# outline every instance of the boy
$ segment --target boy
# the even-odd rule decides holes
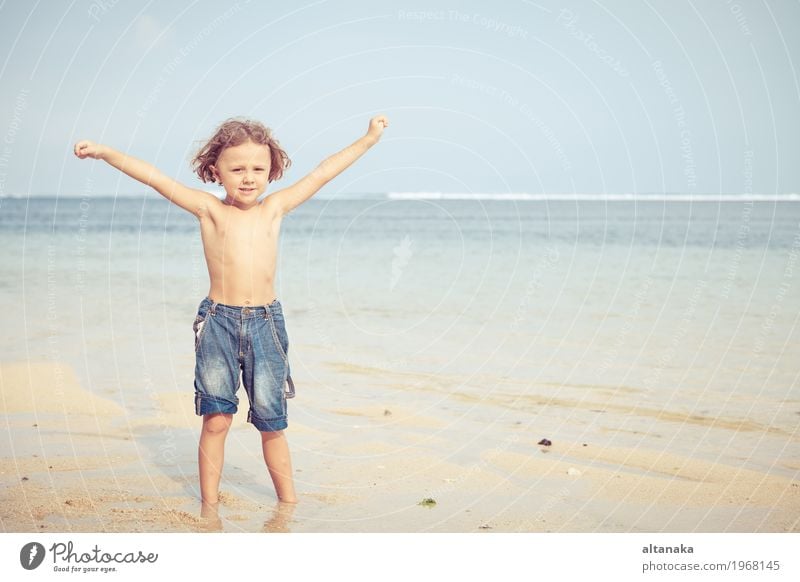
[[[210,280],[209,295],[201,302],[194,322],[196,362],[195,373],[195,412],[203,418],[198,454],[200,488],[203,506],[216,506],[224,456],[224,443],[238,400],[239,371],[250,403],[248,419],[260,431],[264,459],[280,502],[296,503],[289,449],[283,430],[287,426],[286,399],[294,396],[294,385],[289,372],[288,342],[281,305],[273,291],[279,233],[283,217],[310,197],[359,158],[379,140],[389,120],[383,115],[371,118],[367,133],[348,147],[320,163],[311,173],[292,185],[258,200],[272,181],[280,178],[291,162],[267,128],[255,121],[228,119],[194,158],[193,167],[203,182],[214,181],[225,187],[225,199],[182,185],[144,161],[126,155],[107,146],[83,140],[75,144],[74,153],[79,158],[100,159],[159,192],[164,197],[198,218]]]

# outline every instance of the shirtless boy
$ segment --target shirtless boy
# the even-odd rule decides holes
[[[281,305],[273,292],[279,234],[283,217],[308,199],[378,142],[389,120],[383,115],[371,118],[367,133],[348,147],[321,162],[311,173],[292,185],[260,199],[270,182],[279,179],[291,162],[267,128],[255,121],[232,119],[222,124],[193,160],[194,168],[203,182],[214,181],[223,187],[226,195],[224,201],[207,192],[181,185],[148,163],[86,139],[75,144],[74,153],[79,158],[100,159],[160,193],[163,197],[197,217],[210,279],[209,295],[200,303],[194,324],[196,361],[195,372],[195,412],[203,418],[198,454],[200,488],[203,505],[216,505],[224,457],[224,444],[233,415],[237,410],[240,371],[250,405],[248,419],[260,432],[264,459],[280,502],[296,503],[289,449],[284,430],[287,426],[286,398],[295,396],[288,361],[288,340]]]

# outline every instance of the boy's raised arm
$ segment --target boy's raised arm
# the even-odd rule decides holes
[[[367,133],[352,144],[339,152],[325,159],[311,172],[293,185],[273,193],[270,197],[278,201],[283,215],[285,215],[310,198],[323,186],[351,165],[371,147],[377,143],[388,124],[388,119],[381,115],[371,119]]]
[[[207,213],[209,204],[220,201],[209,193],[184,186],[175,180],[165,175],[151,164],[118,151],[108,146],[85,140],[75,143],[74,152],[77,157],[81,159],[89,158],[102,160],[133,178],[157,191],[168,200],[191,213],[199,218]]]

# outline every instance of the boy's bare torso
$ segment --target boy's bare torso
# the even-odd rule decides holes
[[[285,152],[273,141],[245,139],[234,146],[230,140],[216,143],[224,131],[243,131],[252,139],[251,130],[266,135],[269,131],[260,124],[230,120],[223,124],[213,138],[192,161],[198,176],[205,182],[211,181],[224,186],[226,193],[225,202],[204,191],[188,187],[166,176],[149,163],[90,140],[81,140],[74,145],[74,154],[81,159],[99,159],[155,190],[176,205],[198,217],[210,281],[209,298],[221,304],[240,306],[268,305],[276,299],[274,288],[279,232],[283,216],[310,198],[324,185],[348,167],[378,141],[388,121],[384,115],[371,118],[367,133],[345,149],[324,160],[309,174],[291,186],[269,195],[260,202],[254,202],[272,180],[280,178],[289,162]],[[281,166],[273,175],[271,163],[277,157]]]
[[[276,204],[268,198],[245,211],[221,201],[211,202],[200,215],[200,229],[210,280],[209,298],[218,303],[235,306],[258,306],[267,305],[277,298],[274,291],[274,285],[279,235],[282,218]]]

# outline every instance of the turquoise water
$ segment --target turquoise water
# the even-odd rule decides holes
[[[590,432],[624,438],[660,438],[679,431],[686,442],[709,442],[709,455],[721,455],[733,438],[758,439],[760,460],[741,448],[724,454],[743,454],[762,464],[797,453],[796,432],[800,410],[798,315],[800,311],[800,202],[421,200],[376,196],[358,200],[311,200],[287,217],[283,225],[276,290],[286,312],[293,374],[298,385],[296,420],[329,397],[354,403],[383,399],[422,402],[491,422],[512,413],[526,419],[546,412],[550,426],[578,437]],[[133,414],[149,414],[154,392],[192,391],[193,365],[191,326],[197,306],[209,288],[196,219],[158,197],[118,199],[3,199],[0,203],[0,242],[5,250],[0,261],[0,300],[4,313],[3,360],[48,359],[71,362],[87,388],[124,403]],[[658,418],[659,409],[673,416]]]

